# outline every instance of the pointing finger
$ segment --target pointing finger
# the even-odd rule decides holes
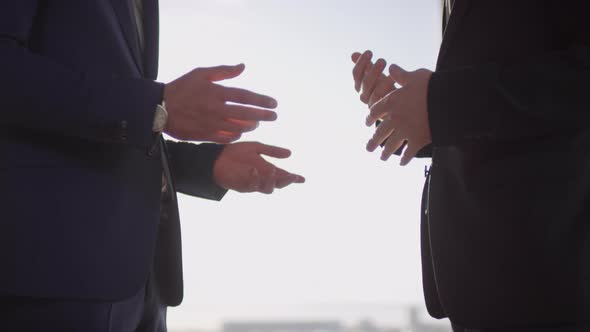
[[[361,84],[364,78],[366,71],[367,66],[372,65],[371,62],[372,56],[372,52],[368,50],[368,51],[364,52],[360,58],[356,63],[353,69],[353,77],[355,81],[355,88],[357,92],[360,92]]]
[[[257,153],[275,158],[283,159],[287,158],[291,155],[291,151],[287,149],[275,146],[268,145],[264,144],[259,144],[256,149]]]
[[[276,187],[280,189],[294,183],[304,183],[306,179],[302,176],[296,174],[290,173],[281,169],[277,169],[277,176]]]

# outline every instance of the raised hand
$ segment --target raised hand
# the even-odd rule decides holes
[[[289,172],[277,167],[264,159],[261,155],[284,159],[291,155],[291,151],[283,148],[267,145],[256,142],[240,142],[227,145],[218,158],[214,166],[214,178],[217,184],[223,188],[244,193],[249,192],[259,192],[267,194],[271,194],[276,188],[283,188],[294,183],[305,183],[305,177]]]
[[[389,94],[371,107],[371,112],[367,119],[367,126],[373,125],[377,120],[382,119],[373,136],[367,145],[367,150],[372,152],[382,143],[386,141],[381,157],[385,161],[407,141],[407,146],[402,156],[401,165],[407,165],[420,149],[432,142],[428,117],[427,102],[428,85],[432,72],[426,69],[420,69],[409,73],[396,65],[390,65],[390,76],[402,87]]]
[[[242,89],[222,86],[214,82],[238,77],[244,70],[245,66],[241,64],[234,66],[223,66],[207,68],[198,68],[166,85],[164,91],[164,99],[169,114],[165,132],[175,138],[190,141],[210,141],[218,143],[229,143],[239,139],[242,133],[256,129],[260,121],[274,121],[277,117],[276,113],[270,110],[277,107],[277,102],[273,98]]]
[[[360,93],[360,97],[361,101],[371,107],[378,101],[386,95],[394,90],[395,90],[394,81],[391,77],[387,76],[383,73],[387,64],[384,59],[379,59],[373,64],[371,60],[373,55],[371,51],[365,51],[363,54],[356,52],[352,54],[351,58],[355,65],[353,69],[353,76],[355,83],[355,90]]]

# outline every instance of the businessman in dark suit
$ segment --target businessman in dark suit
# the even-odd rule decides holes
[[[61,1],[20,0],[0,2],[0,156],[0,205],[0,331],[143,331],[165,331],[166,306],[178,305],[182,299],[182,277],[180,229],[176,192],[219,201],[228,190],[271,193],[274,189],[305,180],[300,176],[284,171],[265,161],[260,154],[283,158],[289,157],[289,150],[253,142],[232,143],[244,132],[254,130],[260,121],[274,121],[276,101],[269,97],[245,90],[217,85],[215,81],[237,77],[244,69],[243,65],[197,69],[168,84],[156,83],[158,51],[158,4],[156,0]],[[162,132],[182,140],[214,142],[201,144],[164,142]]]
[[[382,159],[386,160],[395,152],[402,155],[401,164],[405,165],[416,155],[433,157],[423,196],[422,233],[423,282],[427,308],[433,317],[450,319],[456,331],[590,331],[590,125],[590,100],[588,96],[590,68],[590,25],[588,21],[589,6],[587,1],[508,0],[486,1],[457,0],[445,2],[444,35],[435,73],[425,69],[409,72],[393,64],[387,77],[381,73],[387,64],[381,58],[373,64],[371,52],[353,54],[356,88],[370,108],[367,125],[382,119],[367,147],[371,152],[383,144]]]

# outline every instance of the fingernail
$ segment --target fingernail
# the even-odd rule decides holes
[[[366,126],[370,126],[374,123],[374,119],[370,116],[369,115],[366,119]]]
[[[372,152],[373,152],[376,147],[372,140],[368,142],[366,146],[367,151]]]

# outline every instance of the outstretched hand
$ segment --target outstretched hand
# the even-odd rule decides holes
[[[276,113],[270,109],[277,108],[277,101],[273,98],[243,89],[223,86],[215,82],[235,78],[243,73],[245,66],[241,64],[236,66],[222,66],[207,68],[198,68],[166,85],[164,91],[164,99],[169,114],[165,132],[176,139],[191,141],[210,141],[218,143],[228,143],[238,140],[243,133],[256,129],[260,121],[274,121],[277,117]]]
[[[217,184],[225,189],[237,191],[242,193],[253,192],[259,192],[267,194],[271,194],[276,188],[283,188],[294,183],[304,183],[305,179],[303,176],[288,172],[280,168],[265,160],[262,155],[282,159],[287,158],[291,155],[291,151],[283,148],[263,144],[256,142],[240,142],[226,145],[217,160],[214,166],[214,178]]]

